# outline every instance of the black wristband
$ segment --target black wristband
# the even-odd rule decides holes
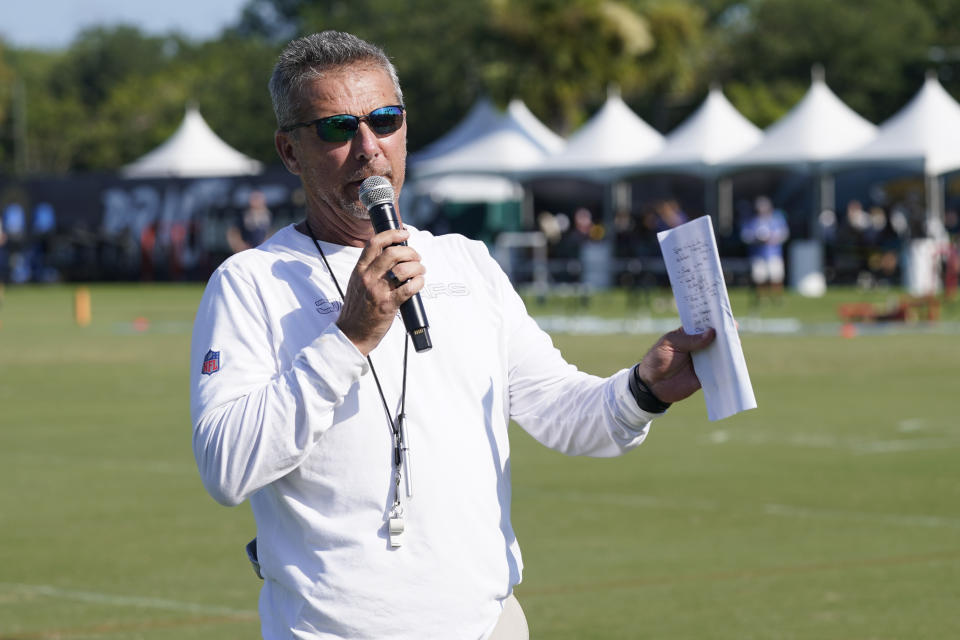
[[[629,377],[629,387],[638,405],[641,409],[650,413],[663,413],[670,407],[672,403],[664,402],[659,399],[639,376],[639,364],[633,368]]]

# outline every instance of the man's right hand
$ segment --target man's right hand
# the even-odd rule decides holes
[[[341,330],[366,357],[377,345],[392,325],[401,304],[421,290],[424,285],[425,268],[418,253],[410,246],[391,246],[407,240],[409,232],[404,229],[384,231],[373,236],[365,246],[348,283],[343,307],[336,323]]]

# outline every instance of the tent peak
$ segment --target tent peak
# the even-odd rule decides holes
[[[825,69],[822,63],[816,63],[811,66],[811,81],[814,83],[825,83]]]
[[[147,178],[160,177],[204,177],[238,175],[254,175],[261,172],[262,164],[232,148],[211,129],[195,104],[188,104],[183,119],[174,133],[160,145],[135,161],[121,168],[121,173],[127,177]]]

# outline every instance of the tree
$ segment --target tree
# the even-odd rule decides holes
[[[28,108],[29,173],[64,173],[70,171],[115,170],[142,155],[166,139],[182,121],[186,105],[197,102],[210,125],[229,143],[244,152],[267,161],[273,161],[272,116],[266,85],[276,48],[261,39],[226,37],[197,45],[177,35],[158,37],[144,35],[133,27],[121,26],[108,29],[96,28],[84,31],[68,49],[60,52],[18,51],[11,55],[11,68],[25,82]],[[12,141],[0,140],[3,150],[0,161],[12,168]]]
[[[76,149],[80,147],[81,129],[86,124],[85,111],[73,95],[59,97],[52,92],[50,79],[58,64],[62,64],[64,53],[22,50],[10,50],[7,59],[13,72],[13,82],[21,94],[16,98],[23,101],[27,116],[25,140],[17,140],[13,133],[12,108],[8,109],[8,122],[4,128],[11,132],[10,136],[4,139],[3,168],[11,173],[62,172],[70,169]],[[22,165],[16,166],[15,153],[19,155]]]
[[[704,76],[708,55],[705,30],[707,13],[698,6],[679,0],[650,3],[643,11],[653,39],[653,47],[635,62],[640,77],[634,92],[626,94],[636,108],[646,114],[652,124],[662,131],[669,131],[696,107],[708,84]]]
[[[227,143],[246,154],[267,163],[277,162],[273,139],[275,120],[267,86],[278,51],[278,46],[262,38],[251,37],[243,38],[229,34],[220,39],[204,43],[181,56],[182,77],[188,86],[190,99],[197,103],[204,117],[213,130]]]
[[[235,148],[266,162],[275,162],[272,140],[273,117],[265,85],[280,46],[296,35],[326,29],[347,30],[384,47],[399,69],[408,108],[409,148],[414,151],[441,135],[462,118],[478,96],[488,95],[501,105],[518,96],[543,120],[560,133],[570,133],[600,106],[614,83],[633,110],[666,133],[698,106],[710,82],[719,81],[737,108],[761,127],[778,120],[809,88],[811,66],[823,63],[828,83],[849,106],[876,123],[900,109],[920,87],[925,71],[935,68],[947,89],[960,93],[960,6],[953,0],[750,0],[451,0],[407,0],[249,0],[237,25],[214,40],[196,43],[177,35],[149,36],[130,26],[86,29],[65,51],[0,50],[0,171],[14,171],[13,86],[22,86],[26,101],[29,172],[59,173],[74,170],[114,170],[162,142],[179,125],[187,102],[196,102],[213,129]]]
[[[639,60],[655,46],[648,22],[630,3],[599,0],[535,0],[517,4],[506,0],[490,0],[491,15],[485,36],[490,42],[483,70],[485,84],[502,103],[514,97],[522,97],[530,108],[557,129],[568,133],[587,117],[585,106],[603,101],[609,85],[618,84],[626,94],[644,83]]]
[[[248,0],[248,1],[236,26],[228,30],[228,36],[239,38],[260,38],[273,42],[278,42],[290,39],[296,34],[300,23],[300,14],[303,7],[306,3],[302,0]]]
[[[8,122],[8,114],[14,110],[14,102],[18,97],[14,84],[20,82],[5,60],[6,56],[5,45],[0,37],[0,167],[4,166],[5,155],[12,152],[13,140],[16,135],[12,118]]]
[[[869,120],[879,122],[898,110],[920,86],[934,30],[930,17],[917,0],[875,0],[867,5],[855,0],[754,0],[740,5],[740,19],[724,26],[733,32],[726,55],[716,56],[715,75],[725,81],[739,83],[737,107],[749,107],[750,102],[759,103],[781,96],[790,98],[795,90],[771,90],[771,87],[809,87],[811,66],[821,63],[825,66],[827,83],[849,106]],[[775,119],[793,105],[785,102],[777,110],[767,110]],[[758,94],[754,100],[746,98],[750,92]]]
[[[68,53],[51,73],[51,89],[58,97],[74,93],[85,107],[95,107],[104,101],[113,87],[134,75],[145,76],[157,72],[170,62],[178,47],[176,40],[145,35],[137,27],[121,25],[113,27],[92,27],[81,32],[70,46]]]

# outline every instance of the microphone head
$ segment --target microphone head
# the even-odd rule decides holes
[[[392,185],[388,179],[382,176],[371,176],[364,180],[359,189],[359,198],[361,202],[368,211],[375,205],[387,203],[393,204],[395,195]]]

